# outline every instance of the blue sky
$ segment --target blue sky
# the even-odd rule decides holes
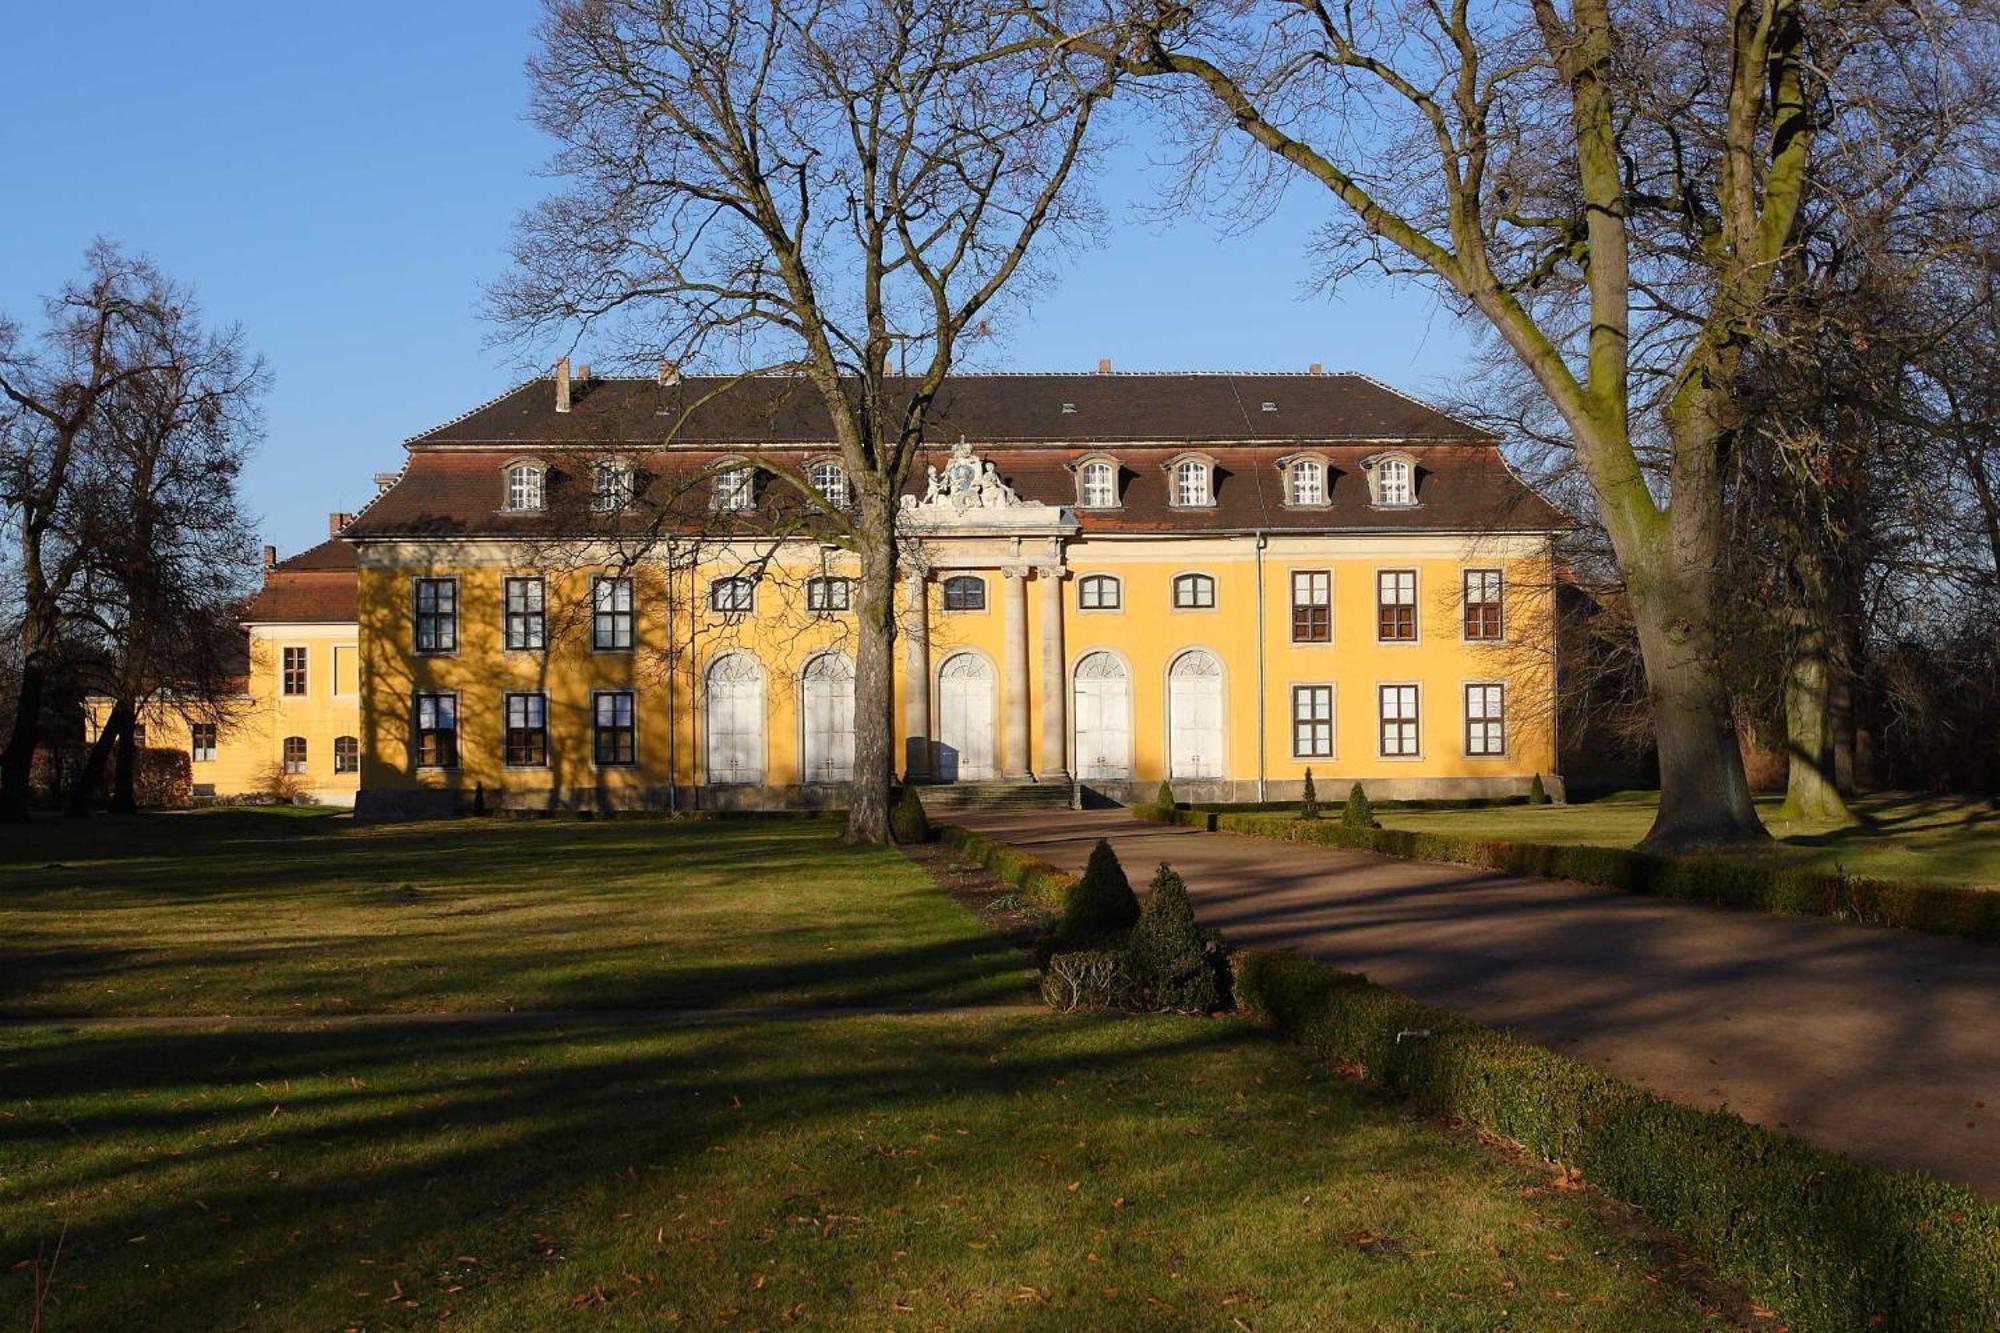
[[[210,318],[240,322],[274,370],[267,439],[247,476],[247,498],[268,540],[289,554],[323,538],[326,512],[361,505],[373,474],[400,466],[401,441],[484,400],[521,377],[517,353],[491,348],[479,309],[482,287],[504,271],[513,218],[549,186],[537,173],[549,146],[525,120],[524,60],[538,7],[522,0],[392,6],[375,0],[312,6],[213,0],[188,6],[108,2],[90,6],[14,6],[6,27],[14,55],[0,90],[0,123],[10,127],[9,209],[0,231],[0,309],[32,321],[38,297],[75,273],[90,238],[107,235],[197,287]],[[1295,190],[1272,220],[1251,234],[1227,236],[1197,218],[1160,226],[1140,210],[1159,180],[1139,142],[1112,151],[1099,190],[1113,224],[1103,246],[1073,256],[984,368],[1085,371],[1107,355],[1122,369],[1302,370],[1312,361],[1369,374],[1416,393],[1438,392],[1464,364],[1468,336],[1423,291],[1408,285],[1349,283],[1336,300],[1305,291],[1305,241],[1329,210],[1310,190]]]

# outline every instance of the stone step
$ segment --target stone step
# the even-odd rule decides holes
[[[1072,799],[1071,785],[1066,782],[1052,781],[1037,783],[948,783],[919,785],[918,791],[927,811],[978,809],[997,810],[1068,809]]]

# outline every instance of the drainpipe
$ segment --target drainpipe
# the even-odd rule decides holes
[[[1266,657],[1265,604],[1266,600],[1264,554],[1267,544],[1267,535],[1260,529],[1255,535],[1257,604],[1257,634],[1256,667],[1257,683],[1256,706],[1258,744],[1257,799],[1261,803],[1267,800],[1266,721]]]

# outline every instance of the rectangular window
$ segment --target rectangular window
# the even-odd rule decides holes
[[[417,763],[419,767],[442,768],[456,767],[458,759],[456,713],[457,695],[445,693],[428,693],[416,695],[417,745]]]
[[[1292,640],[1297,643],[1326,643],[1331,641],[1331,571],[1313,570],[1292,572]]]
[[[633,581],[627,577],[598,577],[593,584],[593,648],[600,651],[630,650],[634,643]]]
[[[505,735],[504,742],[505,763],[510,766],[544,767],[548,761],[546,696],[540,692],[508,693],[504,696]]]
[[[1294,737],[1294,756],[1303,758],[1330,757],[1334,754],[1333,687],[1328,685],[1293,686],[1292,701]]]
[[[1384,757],[1414,757],[1420,755],[1418,707],[1418,687],[1414,685],[1385,685],[1379,687],[1380,751]]]
[[[1471,684],[1465,687],[1466,713],[1466,753],[1470,756],[1500,756],[1505,754],[1505,686],[1497,683]]]
[[[288,647],[282,648],[282,694],[288,696],[304,696],[307,692],[308,649],[304,647]]]
[[[339,736],[334,741],[334,773],[339,774],[358,773],[358,738],[351,736]]]
[[[1403,642],[1417,640],[1416,573],[1411,570],[1386,570],[1378,572],[1378,640],[1386,642]]]
[[[193,723],[190,728],[191,744],[191,761],[196,763],[215,762],[217,747],[217,725],[209,723]]]
[[[352,646],[336,645],[332,651],[333,673],[333,693],[346,696],[358,693],[358,649]]]
[[[746,577],[731,576],[712,580],[710,588],[711,611],[731,615],[750,614],[754,609],[754,582]]]
[[[286,774],[303,775],[308,771],[308,747],[305,737],[294,736],[284,738],[282,745],[283,769]]]
[[[955,576],[945,579],[943,585],[943,609],[947,611],[982,611],[986,609],[986,586],[983,579],[972,576]]]
[[[517,651],[539,651],[545,647],[545,623],[544,580],[539,577],[509,577],[504,580],[504,626],[505,648]]]
[[[825,577],[810,579],[807,586],[807,610],[821,613],[844,612],[850,609],[851,599],[851,582],[845,578]]]
[[[635,695],[628,691],[600,692],[594,695],[594,758],[597,766],[630,766],[636,763]]]
[[[1473,641],[1497,641],[1503,637],[1502,603],[1503,599],[1503,581],[1501,571],[1496,569],[1475,569],[1464,572],[1464,638]]]
[[[1085,610],[1117,610],[1121,604],[1121,585],[1115,577],[1104,575],[1091,575],[1083,578],[1079,584],[1079,608]]]
[[[418,653],[449,653],[457,650],[456,626],[457,618],[456,594],[457,582],[450,578],[420,578],[415,581],[415,648]]]

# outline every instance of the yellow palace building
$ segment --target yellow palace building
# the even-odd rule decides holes
[[[1295,799],[1309,767],[1329,800],[1359,779],[1375,798],[1508,796],[1555,774],[1552,536],[1560,517],[1507,469],[1494,436],[1362,376],[1328,374],[1117,374],[954,376],[935,404],[928,455],[902,499],[895,724],[904,780],[1128,801],[1170,779],[1180,799]],[[814,509],[846,504],[849,486],[813,392],[797,379],[571,378],[566,364],[406,443],[407,464],[339,534],[353,561],[359,740],[357,813],[379,817],[448,813],[482,799],[494,808],[725,808],[838,805],[853,768],[853,567]]]

